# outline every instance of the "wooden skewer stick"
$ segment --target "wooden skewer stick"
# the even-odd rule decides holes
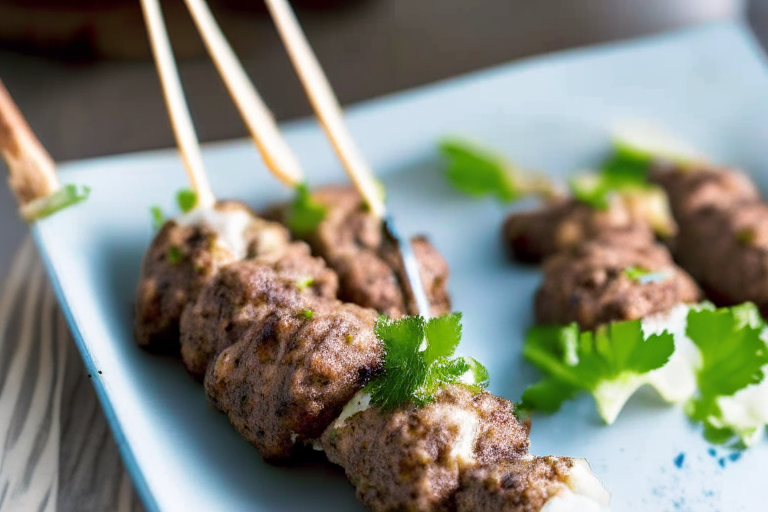
[[[156,66],[158,71],[173,130],[191,185],[197,196],[197,206],[206,208],[211,207],[215,204],[215,198],[210,187],[205,171],[198,141],[184,95],[160,6],[158,0],[141,0],[142,7]]]
[[[5,87],[0,80],[0,154],[7,164],[9,172],[8,182],[19,203],[20,207],[24,207],[37,199],[47,197],[59,190],[61,186],[55,173],[55,165],[51,157],[34,134]]]
[[[385,214],[385,207],[379,186],[371,170],[356,146],[343,119],[343,113],[336,97],[287,0],[265,0],[270,12],[317,116],[350,178],[363,197],[373,215],[382,219]]]
[[[214,63],[268,167],[275,176],[287,185],[296,186],[304,181],[304,173],[297,158],[282,136],[271,113],[264,103],[234,52],[216,22],[205,0],[186,0],[186,4],[199,31],[206,47]]]

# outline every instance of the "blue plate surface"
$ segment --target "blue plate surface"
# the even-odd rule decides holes
[[[768,193],[768,79],[762,54],[744,26],[721,24],[635,42],[558,54],[489,70],[349,108],[351,130],[388,188],[388,198],[404,232],[427,232],[453,268],[450,286],[456,309],[465,313],[465,337],[460,351],[474,355],[490,367],[493,392],[515,400],[537,374],[520,356],[523,334],[531,322],[532,295],[540,279],[539,271],[511,264],[504,256],[498,234],[505,209],[489,201],[472,201],[451,190],[442,178],[434,141],[447,133],[467,134],[502,149],[522,165],[562,175],[595,165],[608,150],[609,127],[619,119],[638,118],[654,120],[718,160],[745,167]],[[133,345],[132,305],[141,257],[152,235],[149,208],[156,204],[171,208],[174,192],[186,185],[181,163],[174,150],[104,158],[61,165],[62,180],[91,186],[91,199],[39,223],[34,231],[59,297],[129,469],[150,511],[362,511],[341,471],[319,460],[294,468],[270,468],[207,403],[201,386],[188,377],[178,362],[148,355]],[[587,457],[612,491],[615,511],[764,511],[768,489],[760,482],[768,472],[768,443],[763,442],[723,468],[678,408],[666,406],[649,390],[642,390],[632,399],[613,427],[603,427],[588,396],[567,404],[558,415],[533,417],[532,448],[535,453]],[[216,193],[223,198],[239,198],[259,209],[290,194],[268,175],[251,143],[238,141],[206,146],[204,155]],[[317,124],[308,120],[285,125],[285,134],[305,164],[313,185],[345,179]],[[686,454],[681,469],[672,462],[681,453]]]

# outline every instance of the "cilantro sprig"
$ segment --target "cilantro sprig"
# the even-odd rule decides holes
[[[542,381],[528,388],[523,395],[523,408],[551,412],[558,410],[564,401],[574,397],[579,391],[587,391],[593,395],[600,415],[607,424],[613,423],[629,397],[641,386],[649,382],[648,373],[665,365],[674,351],[674,341],[672,335],[666,332],[644,336],[640,320],[614,323],[601,327],[594,331],[581,332],[575,323],[564,327],[538,326],[529,330],[523,351],[524,356],[547,375]]]
[[[324,205],[312,198],[307,185],[303,183],[296,187],[296,195],[289,207],[286,223],[290,230],[297,235],[304,235],[315,230],[325,217],[327,209]]]
[[[56,192],[49,196],[37,199],[27,204],[21,208],[20,214],[26,221],[30,222],[44,218],[66,208],[86,200],[91,192],[89,186],[80,186],[73,184],[66,184]]]
[[[384,348],[384,369],[382,374],[368,386],[367,390],[371,396],[371,403],[383,409],[392,409],[409,403],[419,407],[432,402],[441,385],[450,384],[463,384],[478,390],[488,387],[489,379],[487,369],[475,359],[468,357],[452,357],[461,339],[461,313],[454,313],[427,320],[419,316],[393,320],[383,316],[376,322],[375,331]]]
[[[452,186],[461,192],[474,197],[493,196],[502,203],[509,203],[529,195],[539,195],[546,198],[558,195],[554,182],[531,171],[525,171],[503,157],[472,142],[455,138],[442,140],[439,144],[439,150],[448,162],[446,175]]]
[[[535,327],[529,331],[524,350],[524,356],[545,373],[545,377],[524,392],[522,406],[528,410],[555,412],[567,400],[584,391],[592,393],[601,417],[610,424],[636,389],[645,384],[652,385],[667,402],[683,403],[685,411],[693,421],[702,425],[705,438],[714,443],[732,442],[739,446],[749,446],[759,439],[768,421],[768,327],[753,304],[747,303],[734,307],[717,309],[708,303],[676,307],[667,317],[650,320],[613,323],[594,332],[580,332],[576,325]]]
[[[768,362],[768,348],[763,338],[766,326],[754,304],[746,303],[736,307],[716,309],[704,309],[689,312],[686,333],[699,349],[702,357],[702,365],[697,375],[698,393],[685,407],[690,418],[703,424],[705,437],[713,443],[726,443],[736,437],[744,444],[749,445],[757,432],[762,430],[768,421],[765,410],[751,417],[739,410],[739,393],[764,381]],[[768,399],[762,396],[763,403],[768,403]],[[761,393],[768,393],[768,389],[763,389]]]

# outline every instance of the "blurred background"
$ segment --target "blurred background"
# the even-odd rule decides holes
[[[759,35],[768,39],[768,0],[463,0],[293,0],[299,17],[342,102],[346,104],[533,55],[591,44],[630,38],[723,19],[746,19]],[[0,0],[0,75],[45,146],[57,161],[170,146],[174,144],[158,81],[150,56],[138,0]],[[208,0],[216,16],[277,119],[284,120],[310,114],[310,108],[261,0]],[[163,0],[163,7],[198,134],[205,141],[245,136],[244,127],[206,55],[182,0]],[[0,233],[4,234],[0,250],[0,276],[4,276],[10,256],[26,230],[15,214],[15,205],[6,187],[0,187]]]

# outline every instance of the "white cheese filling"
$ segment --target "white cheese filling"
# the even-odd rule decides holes
[[[237,209],[222,211],[212,208],[195,208],[189,212],[174,219],[181,226],[187,226],[205,224],[217,234],[219,240],[225,248],[231,251],[236,258],[241,259],[246,258],[248,248],[245,238],[245,231],[253,221],[253,216],[243,209]]]
[[[610,495],[605,486],[593,472],[585,459],[573,459],[573,464],[564,487],[551,498],[546,503],[540,512],[609,512]]]
[[[340,415],[334,422],[332,426],[334,428],[339,428],[343,427],[347,419],[358,413],[363,411],[371,407],[370,400],[371,402],[371,397],[369,393],[360,391],[345,405]]]

